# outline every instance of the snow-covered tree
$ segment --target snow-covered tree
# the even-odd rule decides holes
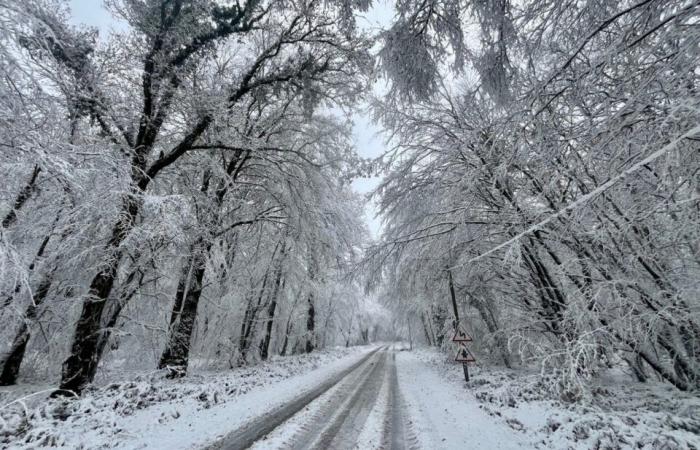
[[[35,319],[47,296],[53,306],[63,305],[61,325],[49,342],[72,342],[62,368],[61,392],[79,393],[94,377],[107,345],[118,349],[127,311],[145,311],[149,296],[156,300],[155,316],[167,321],[159,365],[181,375],[186,369],[201,297],[212,280],[258,293],[266,306],[283,276],[276,276],[293,251],[314,283],[328,282],[338,265],[312,269],[333,249],[308,244],[326,228],[342,234],[345,247],[359,246],[356,216],[338,214],[341,205],[327,203],[347,189],[346,168],[355,157],[342,126],[323,112],[330,106],[346,107],[363,95],[371,64],[368,41],[348,20],[348,8],[367,6],[315,1],[284,2],[252,0],[240,3],[182,0],[128,0],[107,2],[111,11],[128,25],[126,31],[101,39],[94,30],[78,30],[68,25],[66,7],[59,1],[25,0],[2,3],[4,71],[18,75],[3,79],[4,134],[17,155],[3,152],[2,170],[21,172],[3,194],[3,265],[12,269],[3,273],[3,302],[19,312],[22,325],[3,365],[12,367],[7,382],[14,382]],[[253,247],[258,259],[248,260],[251,286],[232,278],[241,275],[226,266]],[[12,230],[18,220],[27,225],[35,217],[43,218],[25,234]],[[286,243],[284,236],[310,236],[295,247]],[[163,301],[173,289],[173,303]],[[314,291],[297,294],[311,299]],[[318,204],[318,214],[307,209]]]
[[[384,238],[371,255],[400,290],[402,298],[420,301],[427,315],[436,296],[449,309],[448,278],[453,277],[461,308],[472,308],[506,361],[514,350],[523,358],[533,358],[561,374],[561,393],[569,398],[578,398],[583,382],[602,366],[619,359],[627,359],[641,379],[651,371],[683,390],[697,388],[700,380],[700,320],[697,315],[698,279],[698,117],[699,113],[697,31],[691,24],[697,19],[698,5],[686,2],[585,2],[576,4],[538,1],[520,3],[500,1],[476,2],[401,2],[398,21],[386,39],[384,65],[395,95],[376,100],[375,112],[391,132],[393,149],[383,158],[388,174],[377,192],[386,222]],[[427,67],[409,64],[408,56],[415,47]],[[447,24],[440,21],[448,7],[458,12]],[[442,54],[455,58],[453,68],[441,63]],[[456,40],[457,28],[468,37]]]

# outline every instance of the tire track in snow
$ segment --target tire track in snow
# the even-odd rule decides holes
[[[393,346],[389,368],[387,373],[388,381],[388,406],[386,410],[385,425],[385,429],[382,442],[381,449],[400,450],[420,450],[419,441],[407,411],[405,401],[400,389],[396,359],[398,352],[403,351]]]
[[[312,440],[314,436],[320,432],[320,425],[328,422],[330,418],[339,410],[339,405],[349,396],[353,393],[357,386],[363,385],[366,379],[375,367],[380,355],[376,354],[373,360],[368,360],[367,364],[349,375],[330,390],[311,404],[305,411],[296,416],[273,433],[279,435],[275,437],[290,436],[280,448],[287,450],[293,450]]]
[[[356,440],[356,448],[364,450],[372,450],[385,449],[390,447],[386,444],[386,436],[391,432],[390,413],[391,403],[390,395],[391,383],[389,363],[386,367],[382,376],[381,387],[373,406],[366,420],[363,428]]]
[[[388,411],[390,415],[390,426],[388,431],[385,436],[390,439],[388,443],[391,450],[406,450],[409,439],[407,439],[407,432],[405,424],[405,420],[403,412],[404,408],[403,400],[399,389],[396,362],[396,353],[394,350],[392,354],[389,372],[390,399]]]
[[[323,410],[331,412],[330,418],[325,426],[318,428],[311,427],[307,432],[297,438],[291,448],[297,450],[310,448],[317,449],[328,449],[355,448],[356,441],[378,396],[381,387],[386,366],[388,353],[384,350],[377,354],[377,359],[372,366],[361,378],[358,383],[352,383],[351,379],[346,385],[348,390],[339,390],[338,395],[326,404]]]
[[[358,372],[365,373],[370,365],[368,364],[378,353],[383,348],[377,348],[347,369],[313,389],[304,393],[291,402],[265,413],[206,448],[206,450],[241,450],[246,449],[253,445],[315,400],[333,388],[348,377]]]

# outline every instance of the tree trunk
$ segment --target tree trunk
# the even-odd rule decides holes
[[[643,383],[647,381],[648,377],[644,369],[643,363],[642,359],[639,354],[634,354],[633,356],[624,358],[628,364],[632,371],[638,381]]]
[[[30,275],[33,273],[36,266],[43,256],[47,246],[58,223],[62,212],[59,210],[48,233],[46,235],[42,241],[32,262],[28,267],[28,274]],[[12,294],[5,298],[0,307],[4,308],[10,305],[14,299],[21,291],[22,285],[18,283]],[[62,235],[63,240],[66,236],[65,231]]]
[[[1,227],[6,229],[15,223],[17,219],[17,213],[31,196],[35,191],[37,186],[36,182],[41,171],[41,168],[36,164],[28,181],[18,194],[12,208],[2,220]]]
[[[267,312],[268,314],[267,320],[265,326],[265,334],[261,344],[260,355],[262,360],[267,360],[269,356],[269,349],[276,310],[278,295],[283,284],[282,280],[283,272],[283,266],[286,250],[285,244],[283,243],[281,248],[278,266],[275,276],[274,287],[270,298]]]
[[[38,286],[35,294],[25,312],[22,323],[13,340],[11,348],[2,362],[2,371],[0,377],[0,385],[5,386],[15,384],[30,336],[30,327],[36,318],[38,309],[45,299],[52,285],[56,268],[61,255],[55,260],[53,268],[43,279]],[[33,261],[28,268],[29,274],[32,274],[36,265],[42,258],[61,215],[61,211],[59,211],[55,218],[50,230],[44,238],[38,249]],[[6,299],[3,306],[7,306],[13,301],[14,295],[17,295],[21,290],[21,285],[18,285],[13,294]],[[62,235],[62,239],[66,237],[65,231]]]
[[[504,365],[508,368],[512,367],[507,341],[500,331],[498,324],[492,310],[487,305],[485,302],[476,296],[465,290],[472,300],[472,303],[476,308],[481,318],[486,325],[489,332],[494,338],[501,355]]]
[[[446,320],[445,313],[440,305],[432,305],[433,313],[433,321],[437,327],[437,331],[435,334],[435,340],[438,347],[442,347],[445,337],[444,332],[445,324]]]
[[[113,261],[94,278],[90,286],[88,296],[84,299],[80,316],[77,322],[70,355],[64,362],[62,368],[62,377],[59,390],[53,393],[54,397],[60,395],[79,395],[88,383],[93,380],[101,355],[98,344],[101,334],[108,331],[102,330],[101,321],[105,303],[112,289],[115,280],[117,268],[117,262]]]
[[[189,263],[185,267],[178,284],[178,288],[171,316],[168,341],[159,362],[158,369],[169,369],[168,377],[181,377],[186,376],[192,336],[196,319],[199,301],[201,297],[208,258],[212,245],[211,241],[205,243],[201,236],[193,246]],[[243,151],[239,150],[234,155],[232,159],[226,166],[226,173],[235,181],[246,159]],[[215,206],[220,208],[229,189],[225,181],[221,180],[215,190]],[[208,193],[211,179],[211,171],[204,171],[200,192]],[[218,210],[213,223],[219,223]],[[232,256],[236,253],[234,249]]]
[[[427,320],[426,322],[425,314],[421,312],[421,321],[428,346],[432,346],[434,345],[430,330],[429,331]]]
[[[120,219],[114,226],[107,248],[108,254],[104,265],[91,282],[88,293],[84,298],[80,315],[77,322],[69,357],[64,362],[62,368],[62,375],[59,389],[52,394],[53,397],[64,395],[79,395],[82,391],[94,378],[102,353],[98,341],[107,337],[103,333],[109,334],[109,330],[102,327],[102,316],[106,302],[113,288],[122,255],[119,247],[133,227],[141,206],[141,201],[135,194],[124,197]]]
[[[16,384],[16,382],[24,355],[26,347],[30,337],[29,327],[27,321],[23,321],[12,343],[10,350],[5,358],[3,362],[3,368],[0,374],[0,386],[7,386]]]
[[[288,315],[286,324],[283,344],[280,353],[281,356],[286,356],[288,348],[289,338],[293,325],[293,321],[292,320],[294,316],[294,311],[297,305],[299,297],[301,293],[301,287],[294,296],[292,306]]]
[[[291,330],[291,313],[289,317],[285,328],[285,332],[284,339],[282,347],[280,351],[280,355],[282,356],[286,356],[288,346],[289,338],[289,334]]]
[[[168,376],[172,378],[186,376],[187,368],[194,325],[196,321],[197,311],[203,288],[203,280],[205,275],[207,259],[211,244],[205,244],[200,240],[193,247],[191,259],[182,272],[179,282],[175,300],[170,320],[168,341],[158,364],[158,369],[168,369]]]
[[[306,340],[305,349],[306,353],[310,353],[314,350],[316,345],[315,340],[315,319],[314,298],[313,294],[309,294],[307,301],[308,305],[307,328]]]
[[[272,330],[274,322],[274,317],[276,309],[277,301],[273,298],[268,306],[268,318],[266,322],[265,329],[265,335],[261,344],[260,352],[260,356],[263,361],[268,359],[269,355],[269,346],[270,346]]]
[[[27,344],[30,338],[30,326],[36,319],[38,309],[45,299],[53,281],[53,271],[42,282],[38,288],[35,296],[25,312],[25,316],[23,321],[13,340],[12,345],[3,362],[2,371],[0,375],[0,386],[15,385],[18,376],[21,364],[23,360]]]
[[[256,303],[252,298],[248,301],[241,328],[239,339],[239,352],[238,365],[241,366],[247,362],[247,353],[250,347],[250,342],[253,328],[264,299],[270,272],[271,265],[268,265],[263,278],[259,294]],[[275,247],[272,258],[274,259],[278,247]]]
[[[133,297],[139,292],[144,283],[143,282],[146,273],[137,264],[125,279],[124,286],[115,300],[108,302],[107,311],[104,315],[103,328],[111,333],[102,333],[101,338],[98,342],[97,346],[99,354],[102,355],[104,350],[112,335],[111,331],[115,329],[118,320],[122,311]],[[135,285],[131,287],[134,281],[138,276],[138,280]],[[132,289],[128,290],[129,286]],[[116,347],[110,347],[113,349]]]

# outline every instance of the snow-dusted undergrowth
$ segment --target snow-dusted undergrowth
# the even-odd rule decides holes
[[[35,448],[41,446],[79,448],[107,448],[119,445],[124,437],[139,439],[125,425],[125,420],[150,422],[153,427],[163,426],[177,428],[186,425],[178,423],[179,418],[187,419],[198,411],[231,401],[255,388],[270,385],[297,375],[305,374],[319,367],[363,351],[364,347],[326,349],[309,354],[273,358],[270,362],[223,372],[198,373],[179,380],[166,380],[162,372],[153,372],[120,382],[115,382],[90,389],[78,400],[48,399],[50,391],[46,386],[23,385],[0,391],[0,400],[3,406],[0,412],[0,446],[14,448]]]
[[[700,449],[700,398],[690,393],[683,393],[665,383],[638,383],[621,373],[604,374],[592,387],[589,401],[569,404],[556,398],[550,388],[551,384],[536,371],[512,370],[477,366],[471,368],[472,376],[468,387],[465,386],[461,367],[443,354],[432,350],[418,349],[415,354],[443,374],[447,383],[459,384],[473,393],[481,408],[496,420],[501,420],[517,431],[524,434],[535,448],[578,449]]]

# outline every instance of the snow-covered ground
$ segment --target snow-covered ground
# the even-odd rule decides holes
[[[358,367],[254,446],[259,449],[284,448],[292,442],[313,443],[327,435],[362,449],[390,448],[390,440],[399,440],[408,448],[432,450],[467,449],[656,449],[661,450],[700,449],[700,398],[660,383],[639,384],[620,373],[609,373],[593,387],[591,396],[586,403],[569,404],[552,398],[538,372],[472,367],[471,383],[465,384],[461,367],[434,348],[400,352],[401,346],[386,347],[365,361],[363,357],[377,347],[368,347],[340,348],[304,355],[275,359],[265,364],[223,372],[196,374],[177,381],[163,379],[160,373],[145,374],[91,389],[79,401],[48,400],[46,386],[21,386],[0,391],[0,447],[16,449],[55,447],[82,449],[116,448],[127,449],[180,449],[205,447],[287,405],[293,404],[302,394],[327,384],[351,367]],[[323,431],[337,423],[333,433]],[[22,400],[17,397],[37,392]]]
[[[424,449],[481,449],[486,450],[509,449],[520,449],[527,442],[525,438],[502,421],[494,419],[482,409],[470,391],[465,388],[464,383],[455,382],[451,379],[455,372],[452,367],[440,363],[445,359],[432,351],[401,351],[397,357],[399,385],[407,411],[408,427],[417,440],[417,446]],[[463,375],[460,367],[457,376]]]
[[[538,372],[472,367],[469,387],[464,381],[461,366],[452,362],[450,358],[435,350],[422,350],[402,353],[398,359],[400,385],[413,414],[414,426],[423,448],[445,449],[452,448],[491,449],[510,448],[518,444],[525,448],[578,449],[700,449],[700,399],[697,395],[681,392],[669,385],[661,383],[638,383],[625,376],[612,373],[603,377],[592,389],[592,398],[584,403],[569,404],[552,398]]]
[[[139,448],[188,449],[209,444],[256,416],[260,415],[288,401],[310,387],[349,367],[370,351],[373,347],[340,348],[303,355],[280,358],[256,366],[217,373],[196,374],[177,381],[163,379],[159,373],[141,376],[129,381],[109,384],[89,391],[78,401],[47,400],[48,391],[46,386],[20,386],[0,391],[0,400],[3,406],[0,412],[0,447],[16,449],[44,447],[62,447],[80,449],[113,448],[135,449]],[[32,392],[40,392],[23,400],[16,398]]]

